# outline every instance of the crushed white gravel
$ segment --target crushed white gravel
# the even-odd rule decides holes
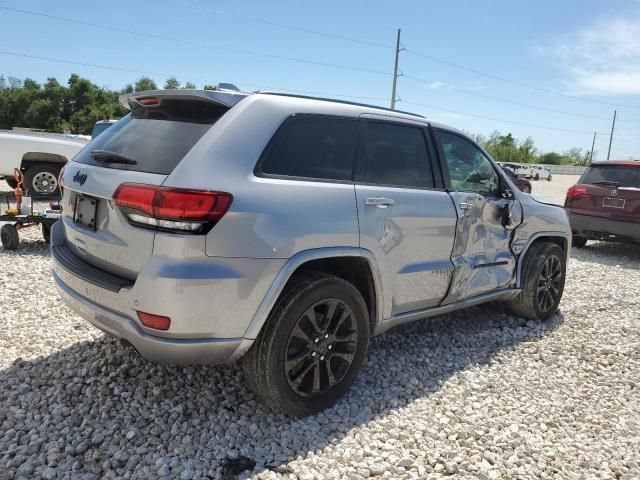
[[[294,420],[269,411],[251,395],[237,366],[178,368],[147,363],[70,312],[59,300],[51,279],[49,253],[38,231],[21,233],[23,243],[16,252],[0,251],[0,478],[235,478],[241,470],[240,478],[339,479],[381,478],[566,479],[611,478],[630,480],[640,476],[640,247],[595,243],[572,253],[565,294],[558,314],[548,323],[529,322],[509,316],[499,305],[485,306],[405,326],[373,340],[368,361],[348,396],[333,408],[315,417]],[[543,188],[553,189],[557,177]]]

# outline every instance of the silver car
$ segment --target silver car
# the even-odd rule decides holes
[[[460,132],[417,115],[346,102],[273,93],[218,91],[140,91],[121,98],[130,113],[95,139],[67,165],[62,175],[64,214],[50,234],[55,281],[66,304],[98,328],[130,345],[150,361],[180,364],[217,364],[242,360],[249,386],[270,405],[295,416],[313,414],[335,403],[353,383],[366,356],[370,337],[404,323],[491,301],[505,301],[518,316],[542,321],[554,314],[562,297],[571,232],[564,209],[539,202],[520,192],[481,148]]]

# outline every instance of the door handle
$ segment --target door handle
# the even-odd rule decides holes
[[[393,199],[391,199],[383,197],[370,197],[365,199],[365,205],[374,206],[376,206],[382,208],[386,208],[393,205],[395,203]]]

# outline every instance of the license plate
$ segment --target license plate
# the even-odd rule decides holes
[[[84,228],[94,231],[96,230],[96,219],[98,199],[83,195],[77,195],[75,201],[74,218],[73,216],[74,223]]]
[[[602,205],[602,207],[623,209],[625,205],[625,199],[616,198],[604,197]]]

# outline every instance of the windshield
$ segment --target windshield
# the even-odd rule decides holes
[[[163,100],[160,106],[146,107],[138,107],[120,121],[109,128],[92,141],[89,146],[76,156],[75,161],[85,164],[117,169],[141,171],[150,173],[169,174],[217,120],[223,116],[229,108],[201,101]],[[110,152],[131,160],[136,163],[110,162],[106,163],[90,154],[96,150]]]
[[[581,178],[580,183],[587,184],[592,184],[600,182],[611,182],[616,183],[621,187],[640,188],[640,168],[629,166],[629,167],[617,165],[596,165],[589,168]]]

